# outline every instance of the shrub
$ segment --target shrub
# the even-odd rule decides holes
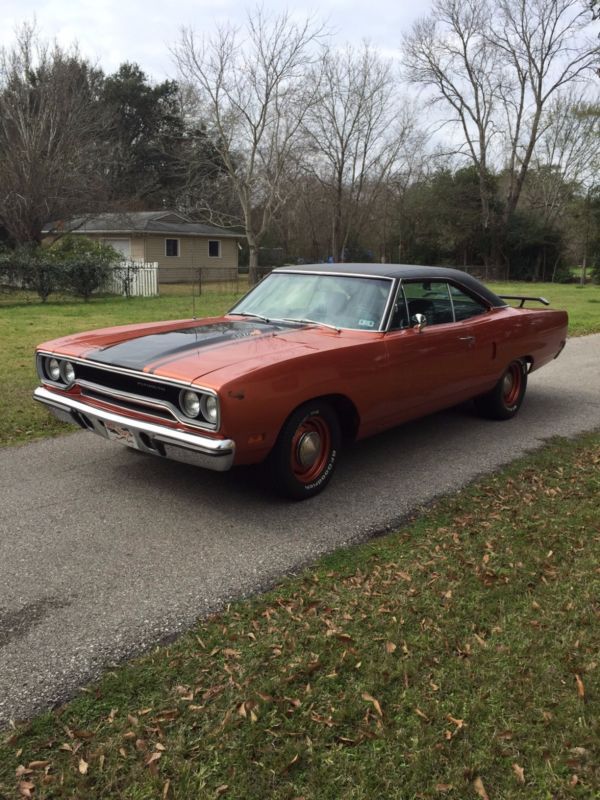
[[[55,259],[49,249],[38,245],[26,244],[18,247],[13,251],[11,259],[12,263],[11,274],[13,283],[27,289],[35,291],[43,302],[47,301],[49,295],[65,287],[65,271],[63,265]]]
[[[84,237],[71,235],[58,240],[50,249],[53,258],[62,268],[65,282],[64,288],[87,301],[93,292],[103,288],[106,284],[115,264],[119,261],[120,255],[111,246],[101,243],[92,241]]]

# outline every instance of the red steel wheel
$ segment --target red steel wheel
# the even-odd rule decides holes
[[[328,461],[331,447],[331,433],[327,422],[321,415],[315,415],[305,419],[298,427],[292,439],[290,456],[292,470],[297,479],[306,484],[313,482],[322,472]]]
[[[514,362],[509,366],[502,380],[503,398],[506,408],[514,406],[520,396],[523,376],[523,368],[521,362]]]
[[[271,472],[273,483],[280,494],[293,499],[304,499],[313,496],[323,490],[331,478],[336,464],[341,438],[340,425],[336,414],[332,407],[324,401],[315,400],[301,406],[292,413],[284,425],[270,457]]]
[[[476,409],[481,415],[491,419],[504,420],[512,418],[518,411],[522,403],[525,394],[527,383],[527,364],[521,360],[511,362],[502,376],[492,390],[474,400]]]

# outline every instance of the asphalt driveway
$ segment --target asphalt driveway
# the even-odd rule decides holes
[[[570,340],[560,359],[531,376],[526,401],[518,417],[507,423],[484,422],[464,406],[405,426],[353,447],[341,462],[334,481],[325,493],[305,503],[287,503],[265,493],[253,469],[216,474],[145,456],[83,432],[0,451],[0,727],[64,700],[108,666],[190,626],[195,618],[233,599],[255,592],[328,551],[392,527],[408,513],[442,493],[450,492],[556,435],[571,436],[600,426],[600,335]]]

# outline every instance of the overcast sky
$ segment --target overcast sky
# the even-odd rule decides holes
[[[168,49],[178,40],[181,26],[192,26],[196,31],[209,33],[216,22],[229,20],[242,21],[247,8],[255,5],[234,0],[178,0],[174,3],[138,0],[2,0],[1,9],[0,45],[10,45],[16,27],[35,18],[40,34],[47,39],[56,38],[62,46],[78,41],[83,54],[109,72],[113,71],[124,61],[136,61],[152,78],[176,77]],[[402,33],[409,29],[413,20],[427,13],[431,0],[343,0],[321,0],[305,6],[289,5],[282,0],[266,0],[263,7],[277,11],[292,7],[295,14],[307,15],[314,14],[332,29],[335,43],[359,43],[364,37],[386,55],[397,55]]]

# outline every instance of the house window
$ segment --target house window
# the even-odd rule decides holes
[[[167,257],[172,256],[176,257],[179,256],[179,239],[165,239],[165,252]]]
[[[221,256],[221,244],[220,240],[208,240],[208,251],[209,257],[220,258]]]

